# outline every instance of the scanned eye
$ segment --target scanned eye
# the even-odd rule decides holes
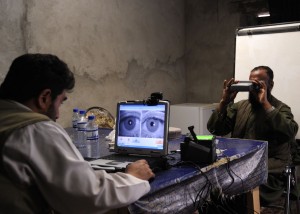
[[[142,126],[141,124],[142,131],[141,133],[142,137],[153,138],[163,138],[164,128],[164,116],[165,116],[164,112],[160,111],[148,111],[143,111],[142,120]]]
[[[119,132],[120,136],[136,137],[140,135],[140,119],[141,113],[137,111],[122,111],[121,110],[120,115]]]

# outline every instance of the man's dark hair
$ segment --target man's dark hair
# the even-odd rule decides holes
[[[258,66],[254,68],[253,68],[251,72],[261,69],[266,70],[266,72],[269,78],[269,81],[273,81],[274,76],[273,71],[270,67],[266,66]]]
[[[54,100],[60,94],[65,90],[70,91],[74,88],[75,82],[74,75],[69,69],[66,63],[59,59],[57,56],[49,54],[25,54],[18,57],[13,61],[5,78],[3,82],[0,87],[0,99],[9,99],[17,101],[22,103],[32,98],[37,97],[42,90],[47,89],[51,89],[51,98]]]

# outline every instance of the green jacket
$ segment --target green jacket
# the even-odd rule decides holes
[[[248,100],[243,100],[236,103],[232,103],[228,105],[227,110],[222,116],[216,111],[212,114],[208,122],[207,127],[210,132],[215,135],[222,136],[226,135],[230,133],[232,138],[237,138],[252,139],[268,141],[269,171],[276,162],[274,168],[282,168],[291,161],[291,147],[295,148],[295,139],[298,129],[298,125],[294,120],[290,107],[278,100],[272,96],[270,100],[271,105],[275,107],[275,109],[268,113],[262,108],[254,109]]]

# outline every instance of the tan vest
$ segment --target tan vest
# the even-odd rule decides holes
[[[39,213],[50,213],[52,212],[44,199],[35,185],[31,186],[23,186],[14,182],[7,174],[3,166],[3,159],[1,154],[0,171],[0,213],[16,214]],[[0,151],[2,155],[2,149],[7,139],[13,131],[26,126],[37,122],[51,120],[46,116],[38,113],[32,112],[19,112],[18,109],[14,109],[7,111],[1,111],[0,114],[1,127],[0,128]]]

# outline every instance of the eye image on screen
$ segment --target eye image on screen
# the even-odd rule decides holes
[[[157,110],[159,111],[144,111],[142,112],[141,125],[141,137],[150,138],[163,138],[164,130],[164,121],[165,113],[161,111]]]
[[[139,111],[122,111],[121,109],[120,114],[119,130],[119,134],[120,136],[135,137],[140,136],[140,122],[141,112]]]

